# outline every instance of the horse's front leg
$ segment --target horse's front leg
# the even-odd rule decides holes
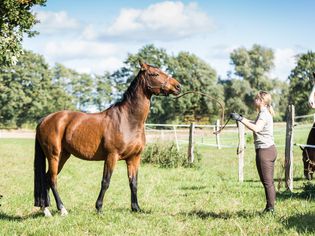
[[[111,176],[112,176],[113,170],[117,161],[116,155],[110,155],[112,156],[108,156],[104,163],[103,175],[101,183],[101,189],[95,205],[97,212],[101,213],[102,211],[103,201],[106,190],[109,188]]]
[[[136,155],[138,156],[135,156],[126,160],[127,168],[128,172],[128,176],[131,193],[131,207],[132,211],[138,212],[141,211],[141,210],[138,204],[137,193],[137,186],[138,174],[138,170],[140,163],[140,155]]]

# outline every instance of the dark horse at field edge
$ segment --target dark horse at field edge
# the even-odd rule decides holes
[[[303,150],[302,154],[303,158],[302,158],[304,166],[304,176],[309,180],[313,179],[313,174],[315,170],[315,148],[310,146],[315,146],[315,123],[314,123],[309,133],[307,141],[307,145],[299,147]],[[313,76],[310,76],[311,79],[313,83],[313,87],[311,93],[310,92],[308,103],[311,108],[315,108],[315,72],[313,72]]]
[[[302,144],[300,147],[302,151],[302,157],[304,168],[304,175],[306,179],[310,180],[313,178],[313,174],[315,170],[315,148],[310,146],[315,146],[315,123],[314,123],[309,133],[307,141],[307,146],[306,144],[303,148]]]
[[[140,155],[145,145],[145,124],[150,108],[150,100],[153,95],[167,95],[171,94],[176,95],[180,94],[181,87],[179,82],[156,67],[140,62],[141,69],[124,94],[122,101],[118,102],[102,112],[89,114],[80,112],[64,111],[53,113],[45,117],[38,125],[36,129],[34,170],[34,205],[41,208],[46,216],[51,216],[48,206],[50,205],[49,192],[51,188],[58,209],[62,215],[68,214],[66,209],[63,204],[57,190],[57,176],[60,172],[71,154],[83,160],[98,161],[104,161],[104,166],[101,187],[95,206],[98,212],[102,211],[104,195],[109,186],[112,174],[117,161],[122,160],[126,161],[129,182],[131,193],[131,207],[132,211],[140,211],[137,198],[137,182],[138,168],[140,164]],[[46,173],[46,158],[48,161],[48,169]]]

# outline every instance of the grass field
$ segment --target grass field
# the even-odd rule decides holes
[[[104,212],[100,215],[95,212],[94,205],[99,192],[103,166],[103,162],[89,162],[80,160],[76,158],[70,158],[59,176],[58,188],[62,199],[69,212],[68,217],[61,217],[56,210],[55,204],[51,194],[53,218],[44,218],[33,206],[33,157],[34,141],[30,139],[0,139],[0,194],[4,196],[0,201],[0,235],[315,235],[315,203],[314,198],[301,197],[304,183],[300,149],[295,146],[294,153],[295,158],[294,169],[294,193],[285,193],[284,182],[280,181],[281,188],[277,192],[276,212],[274,216],[260,214],[265,205],[263,188],[258,178],[254,160],[254,150],[251,144],[246,148],[244,175],[244,183],[238,183],[238,161],[235,154],[235,149],[219,149],[204,147],[198,149],[204,154],[200,168],[189,168],[163,169],[150,165],[142,165],[139,174],[138,199],[143,212],[139,213],[132,213],[130,209],[130,193],[125,164],[120,162],[115,170],[110,187],[105,195],[104,204]],[[276,167],[275,180],[276,188],[279,183],[279,178],[283,177],[284,148],[279,146]],[[300,138],[301,142],[305,142],[304,138]]]

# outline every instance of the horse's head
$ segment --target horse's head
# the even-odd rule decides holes
[[[140,62],[141,70],[141,74],[142,72],[145,80],[145,85],[150,93],[156,95],[162,94],[166,96],[170,94],[177,95],[179,94],[181,90],[181,86],[179,82],[158,68],[147,64],[142,62]]]
[[[313,78],[311,78],[311,79],[313,83],[313,87],[311,92],[309,96],[309,102],[308,102],[310,107],[313,108],[315,108],[315,72],[313,72]]]
[[[313,149],[311,148],[304,147],[304,148],[300,146],[300,147],[302,151],[302,157],[304,168],[304,175],[306,179],[311,180],[313,178],[313,174],[315,170],[315,165],[314,161],[312,161],[310,157],[313,157],[315,154],[315,150],[311,150]]]

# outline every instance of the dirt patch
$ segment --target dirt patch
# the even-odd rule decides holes
[[[35,131],[31,130],[15,129],[11,129],[13,130],[0,130],[0,138],[30,138],[34,139],[35,137]]]

